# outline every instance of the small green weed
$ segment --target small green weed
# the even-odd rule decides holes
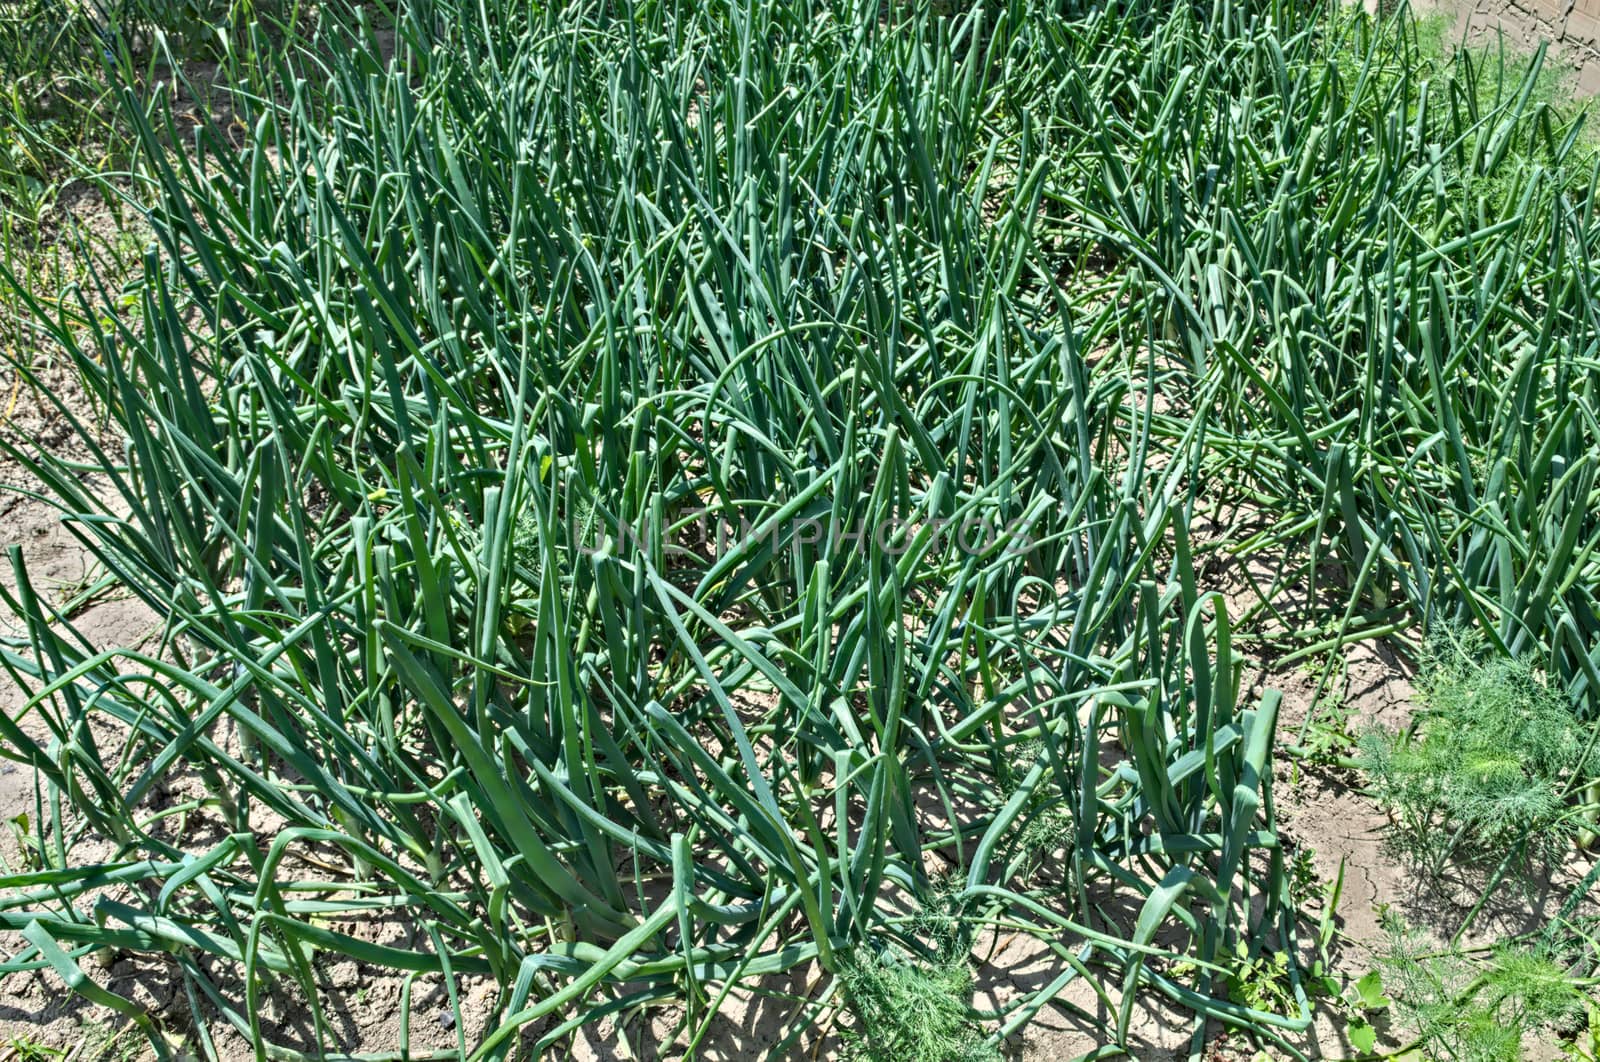
[[[1235,943],[1235,959],[1227,978],[1228,994],[1234,1002],[1262,1012],[1278,1014],[1293,1014],[1296,1006],[1289,975],[1287,955],[1282,950],[1264,951],[1252,957],[1247,942],[1241,940]]]
[[[1310,764],[1327,767],[1346,766],[1348,758],[1359,738],[1350,730],[1355,710],[1340,698],[1331,695],[1323,698],[1309,718],[1302,747],[1305,761]]]
[[[1294,848],[1288,859],[1289,883],[1290,893],[1297,907],[1303,908],[1313,899],[1330,890],[1319,878],[1316,872],[1314,862],[1315,850],[1309,846],[1301,845]]]
[[[18,1062],[48,1062],[65,1056],[65,1050],[38,1043],[27,1036],[9,1038],[5,1043],[11,1058]]]

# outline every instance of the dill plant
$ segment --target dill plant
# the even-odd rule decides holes
[[[1568,696],[1552,686],[1531,661],[1485,654],[1479,640],[1455,632],[1431,638],[1416,681],[1421,706],[1408,729],[1396,733],[1372,728],[1360,738],[1361,763],[1377,798],[1392,810],[1401,844],[1431,873],[1438,874],[1449,860],[1500,860],[1513,851],[1530,855],[1566,840],[1573,826],[1566,798],[1586,764],[1590,727],[1576,719]]]
[[[1568,955],[1544,942],[1527,945],[1508,944],[1471,954],[1456,948],[1438,949],[1405,923],[1391,919],[1379,966],[1400,1025],[1415,1037],[1415,1044],[1427,1057],[1462,1062],[1521,1062],[1530,1037],[1547,1041],[1572,1032],[1591,1004],[1592,981],[1575,975]]]
[[[903,943],[864,942],[845,957],[839,984],[855,1019],[854,1027],[843,1032],[852,1055],[876,1062],[998,1062],[1000,1055],[992,1043],[987,1042],[972,1006],[974,975],[966,944],[971,932],[961,902],[959,877],[948,874],[934,874],[910,921]]]
[[[847,960],[841,980],[847,998],[860,1024],[856,1033],[858,1056],[875,1062],[999,1062],[1000,1052],[986,1043],[980,1027],[969,1017],[973,982],[971,969],[959,958],[919,961],[888,950],[858,952]]]

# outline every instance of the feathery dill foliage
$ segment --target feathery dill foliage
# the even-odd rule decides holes
[[[1376,796],[1395,812],[1403,844],[1435,873],[1451,858],[1500,860],[1508,851],[1548,850],[1569,840],[1573,825],[1565,796],[1583,780],[1574,774],[1585,766],[1592,726],[1577,721],[1566,693],[1553,687],[1530,660],[1486,656],[1479,640],[1453,633],[1431,638],[1418,675],[1419,709],[1410,728],[1398,734],[1375,729],[1362,736],[1362,761]]]
[[[853,958],[845,966],[841,976],[844,992],[861,1021],[859,1056],[877,1062],[997,1062],[1002,1057],[996,1048],[985,1043],[983,1034],[970,1017],[969,1001],[972,994],[972,972],[963,960],[918,961],[889,953]]]
[[[99,1002],[132,1008],[78,976],[77,961],[102,946],[162,954],[182,972],[195,1026],[219,1019],[279,1058],[339,1049],[319,985],[330,962],[494,982],[486,1029],[448,1054],[491,1059],[556,1050],[584,1024],[676,1001],[678,1046],[696,1051],[729,993],[805,968],[824,980],[772,1053],[788,1051],[842,992],[871,1051],[983,1056],[1051,1005],[1126,1047],[1137,994],[1154,991],[1194,1015],[1194,1053],[1217,1021],[1284,1049],[1311,1025],[1271,792],[1277,695],[1243,701],[1236,626],[1255,636],[1269,601],[1233,618],[1202,582],[1189,530],[1204,503],[1273,514],[1216,547],[1284,556],[1275,585],[1339,573],[1340,609],[1279,628],[1301,654],[1443,618],[1473,624],[1507,658],[1536,653],[1576,699],[1593,699],[1597,608],[1593,214],[1579,197],[1578,124],[1504,76],[1487,96],[1470,59],[1423,80],[1411,38],[1311,2],[895,5],[845,0],[537,4],[406,0],[389,13],[329,4],[304,42],[245,41],[235,102],[244,139],[201,126],[187,155],[168,109],[125,93],[157,240],[123,315],[94,292],[30,312],[68,353],[126,448],[102,449],[99,424],[74,424],[106,497],[85,487],[82,465],[13,445],[106,568],[166,620],[157,652],[88,644],[34,587],[18,557],[7,603],[27,630],[0,654],[49,737],[0,715],[5,754],[33,765],[50,796],[34,826],[43,865],[0,879],[0,928],[26,929],[30,946],[8,969],[52,967]],[[1055,949],[1062,972],[990,1013],[969,1000],[977,943],[1001,926]],[[149,805],[170,781],[192,772],[208,789],[180,839]],[[1232,966],[1273,971],[1271,1008],[1227,1000]],[[1061,996],[1078,977],[1122,993],[1109,1023]],[[723,549],[675,548],[705,512],[746,533]],[[262,1001],[273,992],[310,1003],[306,1029],[267,1026]],[[72,867],[68,839],[92,832],[115,850],[107,866]],[[349,926],[403,918],[412,939],[378,947]],[[1026,548],[983,531],[1022,525]]]
[[[858,948],[845,958],[839,978],[844,997],[858,1019],[856,1027],[844,1033],[846,1056],[882,1062],[905,1059],[920,1062],[998,1062],[1002,1056],[996,1045],[988,1040],[972,1009],[974,982],[960,902],[961,883],[954,876],[935,877],[914,917],[904,945],[878,950]]]
[[[1588,992],[1589,980],[1574,977],[1569,957],[1546,945],[1499,947],[1485,954],[1469,955],[1453,949],[1442,952],[1404,925],[1394,924],[1379,963],[1400,1024],[1415,1036],[1426,1057],[1465,1062],[1521,1062],[1532,1042],[1548,1042],[1571,1031],[1593,1005]]]

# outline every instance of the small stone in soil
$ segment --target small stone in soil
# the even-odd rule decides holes
[[[440,1011],[438,1018],[439,1023],[445,1031],[449,1031],[454,1028],[456,1021],[456,1017],[453,1011],[447,1009]]]

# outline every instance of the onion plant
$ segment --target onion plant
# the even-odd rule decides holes
[[[157,647],[92,645],[32,584],[16,553],[10,607],[27,628],[0,657],[31,698],[1,723],[6,755],[35,767],[49,796],[37,828],[46,866],[1,880],[0,926],[27,933],[5,970],[52,967],[92,999],[109,1002],[82,960],[103,947],[165,955],[193,1000],[193,1026],[227,1021],[265,1057],[337,1057],[319,972],[344,958],[403,975],[488,976],[498,988],[488,1032],[447,1054],[480,1059],[542,1054],[585,1024],[669,1000],[681,1004],[680,1046],[692,1054],[734,988],[771,992],[775,976],[804,966],[823,975],[776,1054],[800,1040],[836,997],[860,1007],[861,970],[958,968],[995,926],[1034,935],[1058,957],[1060,975],[992,1013],[957,998],[956,1034],[996,1045],[1084,978],[1113,1015],[1107,1050],[1126,1046],[1135,996],[1157,991],[1194,1013],[1197,1053],[1209,1019],[1283,1042],[1311,1020],[1291,959],[1293,1014],[1229,1003],[1219,957],[1293,947],[1293,915],[1270,795],[1277,698],[1245,699],[1227,608],[1198,578],[1188,531],[1219,435],[1243,432],[1233,337],[1220,302],[1187,296],[1188,263],[1161,264],[1189,235],[1129,236],[1157,207],[1111,167],[1126,121],[1153,102],[1115,66],[1152,47],[1177,71],[1184,39],[1219,32],[1228,64],[1308,47],[1309,23],[1275,50],[1243,14],[1101,10],[1070,20],[1025,4],[887,9],[855,0],[547,5],[410,0],[393,9],[330,9],[295,48],[259,47],[234,100],[243,130],[179,131],[164,100],[124,91],[156,240],[128,291],[87,290],[57,305],[29,296],[38,324],[71,354],[97,404],[95,419],[74,420],[89,467],[13,445],[98,562],[165,619]],[[1064,209],[1131,268],[1114,314],[1063,262],[1055,218]],[[1179,334],[1197,359],[1182,424],[1149,399]],[[174,784],[199,784],[203,843],[172,835],[159,796]],[[262,1016],[272,993],[310,1004],[311,1038],[287,1039]],[[1107,154],[1094,203],[1057,157],[1097,141]],[[374,944],[350,925],[399,916],[415,927],[409,944]],[[1172,86],[1170,142],[1139,149],[1182,163],[1182,85]],[[1078,136],[1062,126],[1097,96],[1108,126]],[[91,836],[112,854],[85,867],[70,853]],[[1176,170],[1149,192],[1184,195]]]
[[[1126,14],[1114,5],[1073,22],[1030,26],[1025,77],[1007,81],[1009,104],[1069,175],[1046,185],[1044,230],[1085,274],[1081,291],[1096,292],[1127,321],[1154,320],[1165,329],[1164,391],[1192,395],[1155,424],[1154,433],[1176,439],[1201,402],[1210,419],[1198,491],[1231,531],[1226,551],[1265,558],[1276,573],[1255,587],[1261,603],[1240,620],[1295,659],[1367,636],[1412,638],[1414,629],[1476,628],[1502,658],[1538,657],[1592,717],[1600,684],[1595,418],[1596,158],[1583,111],[1564,99],[1540,51],[1524,64],[1500,52],[1426,53],[1403,13],[1388,21],[1335,10],[1315,19],[1298,4],[1224,3]],[[1316,605],[1309,617],[1282,611],[1289,591]],[[1120,342],[1136,360],[1142,339],[1136,330]]]

